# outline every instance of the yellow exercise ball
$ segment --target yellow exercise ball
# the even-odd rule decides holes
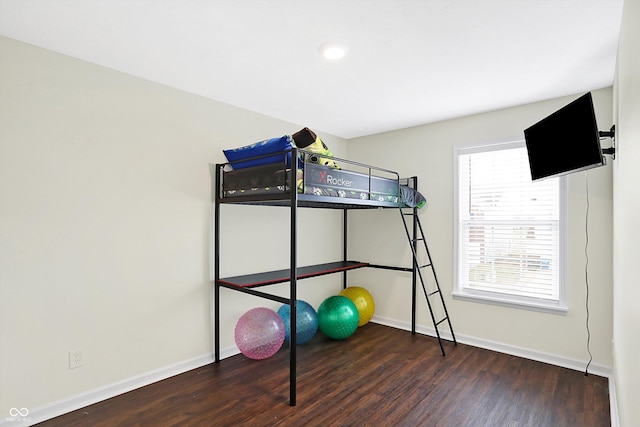
[[[358,327],[362,326],[369,322],[373,316],[375,309],[375,303],[371,294],[365,289],[361,287],[354,286],[343,289],[340,293],[340,295],[347,297],[354,303],[357,308],[359,315]]]

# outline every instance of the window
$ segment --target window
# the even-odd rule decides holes
[[[563,272],[566,227],[565,210],[566,201],[565,178],[554,178],[535,182],[531,181],[527,153],[524,142],[455,147],[455,262],[455,273],[454,297],[563,313],[567,311]]]

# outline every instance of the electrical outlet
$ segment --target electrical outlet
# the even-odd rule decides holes
[[[73,369],[78,368],[83,366],[83,360],[82,351],[80,350],[71,350],[73,351],[69,351],[69,369]]]

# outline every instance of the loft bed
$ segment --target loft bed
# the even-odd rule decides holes
[[[290,206],[294,200],[299,207],[316,207],[346,209],[365,208],[384,208],[404,206],[421,207],[425,202],[424,198],[394,171],[334,157],[332,153],[316,134],[307,127],[294,134],[267,140],[247,146],[223,151],[229,162],[220,165],[218,188],[220,203],[257,204],[276,206]]]
[[[290,305],[290,326],[289,341],[290,363],[290,406],[296,406],[296,313],[297,281],[302,279],[337,273],[343,273],[343,287],[346,287],[348,270],[370,267],[412,272],[412,334],[416,332],[416,284],[420,266],[414,261],[411,268],[377,265],[347,259],[347,212],[352,209],[410,208],[414,211],[413,231],[414,239],[412,244],[415,258],[417,209],[425,203],[424,198],[417,191],[417,177],[401,179],[396,172],[344,159],[335,158],[327,148],[313,132],[306,128],[291,137],[286,136],[267,152],[256,153],[253,149],[236,159],[230,149],[225,152],[228,163],[211,165],[214,236],[214,341],[215,363],[220,362],[220,288],[226,288],[284,304]],[[289,207],[290,220],[290,260],[288,269],[222,278],[220,274],[220,207],[227,204]],[[343,211],[343,259],[328,263],[299,267],[297,259],[297,208],[339,209]],[[285,282],[290,282],[288,298],[275,295],[261,289],[266,286]],[[313,147],[319,142],[323,148]],[[232,151],[246,151],[245,147]]]

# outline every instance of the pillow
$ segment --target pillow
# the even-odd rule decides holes
[[[411,208],[415,208],[416,207],[420,209],[425,206],[427,202],[424,196],[418,191],[414,189],[407,186],[400,186],[401,192],[402,202],[407,206]]]
[[[297,147],[309,152],[311,153],[305,153],[305,161],[308,162],[318,164],[336,169],[340,169],[333,159],[333,154],[320,138],[311,130],[306,127],[292,135],[294,142]]]
[[[285,154],[284,151],[292,149],[295,145],[291,136],[286,135],[281,137],[273,138],[242,147],[231,149],[223,150],[224,155],[230,163],[232,168],[236,170],[256,166],[277,163],[283,163]],[[291,163],[291,151],[286,154],[286,167],[290,167]],[[272,156],[253,158],[260,156],[268,155],[275,154]]]

